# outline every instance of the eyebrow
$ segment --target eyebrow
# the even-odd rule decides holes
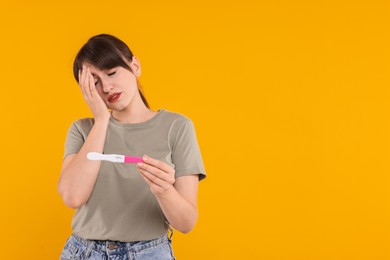
[[[107,73],[113,69],[115,68],[110,68],[112,69],[106,69],[100,70],[104,72],[105,70]],[[97,77],[98,77],[96,74],[91,72],[92,76]]]

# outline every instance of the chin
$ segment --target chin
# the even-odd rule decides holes
[[[116,105],[114,106],[113,106],[108,107],[113,111],[121,111],[125,109],[127,107],[123,105]]]

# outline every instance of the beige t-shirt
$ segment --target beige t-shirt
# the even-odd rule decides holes
[[[126,242],[155,239],[166,233],[168,228],[168,223],[155,197],[140,174],[135,164],[114,163],[102,161],[101,166],[94,189],[88,201],[75,212],[72,223],[73,232],[84,239],[105,240],[114,240]],[[191,120],[180,114],[161,109],[154,117],[145,122],[133,124],[122,124],[111,116],[107,131],[104,149],[104,154],[119,154],[142,157],[145,153],[153,158],[166,162],[175,168],[175,177],[198,174],[201,181],[206,176],[193,124]],[[86,118],[75,121],[69,128],[66,140],[64,157],[70,154],[78,153],[89,133],[94,123],[93,118]]]

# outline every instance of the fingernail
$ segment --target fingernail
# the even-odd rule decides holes
[[[142,167],[143,164],[141,163],[137,163],[137,165],[138,167]]]
[[[147,157],[145,156],[144,155],[142,159],[145,161],[147,160]]]

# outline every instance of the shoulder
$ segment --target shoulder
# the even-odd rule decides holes
[[[94,119],[92,118],[82,118],[77,120],[76,120],[72,123],[71,127],[76,129],[81,132],[89,132],[91,129],[94,123]]]
[[[169,122],[173,125],[180,126],[188,124],[192,124],[192,120],[187,116],[183,114],[166,110],[167,109],[161,109],[163,114],[163,116],[162,117],[165,122]]]
[[[183,114],[175,112],[164,110],[163,113],[164,113],[163,120],[165,123],[169,122],[169,135],[171,146],[171,147],[175,147],[176,142],[182,142],[187,139],[192,139],[195,134],[195,128],[192,120],[187,116]]]

